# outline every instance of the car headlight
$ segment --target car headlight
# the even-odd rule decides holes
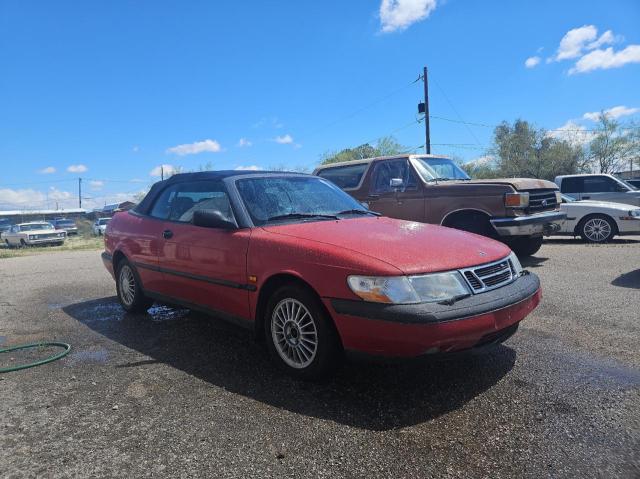
[[[511,252],[508,258],[508,259],[512,266],[515,276],[519,276],[523,273],[523,268],[518,258],[514,252]]]
[[[351,276],[347,278],[350,289],[364,301],[399,304],[407,304],[423,302],[434,302],[445,301],[462,295],[466,295],[471,293],[468,287],[458,271],[414,276],[382,277],[360,276]]]
[[[36,239],[36,235],[28,235],[28,239],[31,240],[32,240]]]
[[[630,210],[629,213],[630,216],[640,218],[640,209],[633,209],[635,210]]]
[[[506,193],[504,198],[504,202],[506,207],[515,208],[524,208],[528,207],[529,203],[529,195],[528,191],[523,193]]]

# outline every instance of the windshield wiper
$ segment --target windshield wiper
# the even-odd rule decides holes
[[[291,219],[314,218],[339,219],[336,215],[306,213],[290,213],[288,214],[278,215],[268,218],[267,221],[273,221],[285,219]]]
[[[345,210],[338,213],[336,214],[338,215],[351,214],[356,214],[367,215],[369,214],[377,216],[381,216],[381,214],[379,213],[368,210],[356,209],[348,209],[350,210]]]

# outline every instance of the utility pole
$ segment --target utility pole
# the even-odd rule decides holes
[[[430,126],[429,105],[428,82],[428,73],[426,65],[423,70],[424,94],[424,103],[425,125],[425,151],[427,154],[431,154],[430,131]]]
[[[165,180],[164,179],[164,174],[163,167],[161,164],[161,181]]]
[[[78,194],[79,204],[79,208],[82,208],[82,194],[81,185],[82,179],[80,178],[78,178]]]

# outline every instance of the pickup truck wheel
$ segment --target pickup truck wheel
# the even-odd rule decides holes
[[[136,313],[146,312],[152,305],[153,301],[144,296],[141,285],[141,282],[137,272],[129,262],[123,259],[117,264],[116,283],[117,296],[122,306],[127,312]]]
[[[543,243],[543,236],[537,237],[525,237],[512,239],[507,241],[507,243],[518,257],[526,257],[531,256],[538,252],[541,247]]]
[[[267,347],[273,359],[293,377],[306,380],[315,380],[327,377],[335,370],[341,358],[341,347],[335,327],[315,295],[306,288],[294,284],[283,286],[275,292],[268,302],[264,324]]]
[[[20,242],[20,247],[22,248],[26,248],[28,246],[24,239],[21,239]]]
[[[592,215],[582,220],[578,229],[583,240],[590,243],[604,243],[612,239],[616,231],[615,226],[610,218],[604,215]]]

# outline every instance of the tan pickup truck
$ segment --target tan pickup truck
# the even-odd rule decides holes
[[[468,231],[501,240],[507,244],[520,256],[528,256],[536,253],[542,245],[542,236],[559,230],[559,223],[566,218],[566,214],[559,211],[560,195],[557,185],[549,181],[523,178],[473,180],[449,158],[432,155],[400,155],[324,165],[314,170],[315,174],[331,181],[372,210],[389,217],[443,225]]]

